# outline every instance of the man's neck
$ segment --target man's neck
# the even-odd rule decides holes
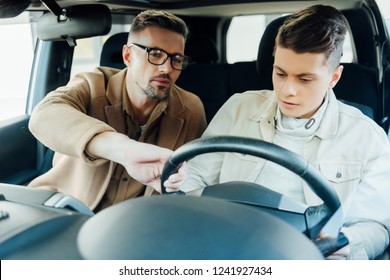
[[[159,102],[159,100],[147,98],[149,97],[145,96],[147,95],[139,97],[141,96],[134,94],[133,95],[128,93],[129,95],[130,104],[131,104],[133,110],[134,116],[140,125],[142,125],[146,124],[152,112]]]

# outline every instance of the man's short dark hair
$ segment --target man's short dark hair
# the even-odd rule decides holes
[[[335,68],[339,65],[342,54],[343,46],[348,24],[346,19],[342,13],[333,7],[324,5],[313,5],[295,13],[288,17],[279,30],[276,38],[275,47],[279,46],[285,48],[292,50],[297,53],[324,53],[330,66]]]
[[[183,20],[176,16],[168,12],[151,10],[146,11],[142,12],[135,17],[132,22],[129,37],[134,34],[136,34],[142,31],[148,27],[155,27],[164,29],[178,33],[182,35],[185,41],[186,41],[189,32],[188,28],[186,24]]]

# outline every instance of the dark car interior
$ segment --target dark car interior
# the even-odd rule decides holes
[[[263,34],[262,39],[259,45],[258,57],[256,61],[248,62],[240,62],[232,64],[215,62],[220,61],[213,38],[199,39],[192,38],[187,42],[186,53],[193,58],[193,64],[181,74],[177,83],[181,87],[197,94],[201,97],[205,107],[207,119],[209,122],[216,112],[227,99],[233,94],[256,89],[272,89],[272,73],[274,40],[279,27],[286,17],[280,17],[270,23]],[[381,112],[380,87],[377,68],[367,63],[343,63],[344,69],[342,78],[335,88],[336,95],[339,99],[356,107],[379,124],[384,124],[386,119]],[[123,69],[124,65],[121,59],[120,47],[127,42],[127,33],[118,33],[108,39],[102,50],[101,65]],[[353,24],[353,20],[360,21],[364,14],[360,15],[361,11],[344,12],[348,17],[351,24]],[[373,95],[360,95],[355,93],[360,92],[371,92]],[[361,32],[360,37],[370,33]],[[199,80],[203,83],[194,83],[193,80]],[[366,42],[370,40],[361,39]],[[366,50],[364,54],[368,55]]]
[[[273,58],[273,37],[284,18],[276,19],[268,25],[259,44],[257,60],[228,63],[223,45],[219,45],[221,41],[221,34],[229,25],[231,18],[218,16],[182,16],[190,28],[191,34],[186,45],[186,54],[192,57],[192,64],[182,73],[177,82],[179,86],[198,95],[204,104],[207,120],[210,121],[222,104],[233,94],[256,89],[272,89],[271,77]],[[388,44],[386,38],[380,38],[386,34],[382,26],[373,23],[380,12],[364,3],[360,8],[348,8],[343,11],[349,22],[355,43],[354,47],[356,54],[352,62],[344,63],[343,75],[335,89],[336,97],[358,108],[374,120],[387,131],[389,131],[388,109],[389,105],[388,74]],[[88,13],[95,9],[94,14],[102,14],[99,18],[105,18],[97,24],[97,17],[88,19],[93,27],[79,30],[77,36],[65,29],[73,26],[58,26],[54,32],[46,27],[57,17],[49,11],[39,22],[38,33],[41,38],[37,43],[36,52],[39,52],[39,61],[35,62],[30,91],[27,110],[31,110],[47,93],[68,81],[70,76],[75,41],[80,37],[93,36],[96,32],[105,33],[115,19],[114,15],[104,15],[105,9],[99,5],[95,8],[88,6]],[[0,141],[8,145],[0,155],[2,160],[0,164],[0,180],[6,183],[25,184],[48,169],[51,153],[46,154],[46,148],[41,146],[29,133],[27,127],[29,117],[28,113],[12,123],[1,125]],[[108,39],[103,47],[99,65],[123,68],[125,64],[121,62],[121,47],[126,40],[126,33],[118,33]],[[374,32],[378,33],[372,41]]]

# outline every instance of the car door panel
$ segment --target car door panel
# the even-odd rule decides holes
[[[37,174],[37,141],[29,131],[28,128],[28,124],[30,116],[26,114],[9,120],[0,122],[0,182],[8,183],[23,184],[27,182]]]

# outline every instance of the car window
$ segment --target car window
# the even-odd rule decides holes
[[[73,61],[72,65],[71,74],[72,77],[78,73],[82,72],[91,71],[96,67],[99,66],[100,60],[100,55],[104,42],[112,35],[121,32],[129,32],[130,28],[130,24],[113,24],[109,34],[102,36],[100,36],[77,40],[77,44],[74,51]]]
[[[268,23],[275,19],[284,15],[281,14],[277,15],[264,15],[242,16],[237,16],[232,19],[227,34],[226,43],[227,63],[233,63],[241,61],[253,61],[257,59],[258,48],[261,38]],[[352,62],[354,59],[353,52],[353,44],[349,33],[347,33],[346,39],[344,45],[344,50],[341,62]]]
[[[0,75],[1,79],[0,86],[0,121],[24,114],[26,109],[26,102],[28,94],[28,90],[34,52],[36,41],[36,24],[35,20],[39,15],[35,13],[24,12],[15,18],[5,19],[0,19],[0,38],[2,38],[0,46]]]
[[[252,61],[257,59],[257,55],[259,43],[262,35],[264,31],[267,24],[267,16],[263,15],[256,15],[254,16],[242,16],[234,17],[231,22],[227,34],[226,50],[227,60],[228,63],[232,63],[240,61]]]
[[[378,0],[376,1],[380,10],[382,15],[383,15],[385,19],[386,17],[386,21],[389,22],[388,21],[390,17],[390,1],[386,0]],[[389,23],[387,25],[389,29]]]
[[[91,71],[95,67],[99,65],[100,54],[103,44],[106,39],[106,36],[101,36],[97,37],[94,37],[82,39],[78,39],[74,51],[71,73],[72,78],[76,74],[82,72]]]

